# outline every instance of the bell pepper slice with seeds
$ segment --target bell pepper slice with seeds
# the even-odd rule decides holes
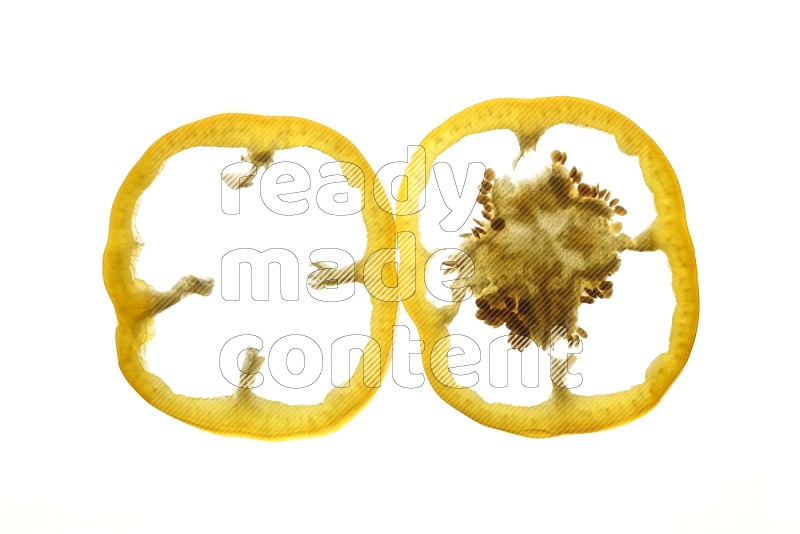
[[[568,96],[533,99],[498,99],[477,104],[452,116],[426,136],[407,166],[401,191],[408,191],[407,201],[398,205],[397,231],[414,233],[418,238],[400,243],[400,284],[425,288],[422,271],[412,265],[425,265],[432,253],[423,247],[419,226],[419,199],[437,156],[467,135],[503,129],[515,132],[521,153],[535,149],[540,136],[551,127],[563,123],[596,129],[614,136],[621,152],[638,158],[644,182],[653,194],[657,217],[643,233],[633,237],[623,234],[620,219],[628,210],[601,185],[591,185],[579,169],[566,167],[567,154],[556,150],[551,155],[552,164],[540,175],[520,182],[498,177],[488,168],[476,196],[483,216],[468,233],[462,234],[461,250],[443,263],[444,272],[457,272],[464,281],[453,285],[453,303],[438,309],[421,290],[403,303],[419,330],[424,371],[439,396],[467,416],[487,426],[528,437],[549,437],[563,434],[592,432],[622,425],[648,412],[657,404],[686,364],[695,338],[699,312],[699,294],[694,250],[686,222],[682,195],[674,171],[656,143],[633,122],[616,111],[591,101]],[[449,324],[462,306],[470,306],[476,317],[492,327],[507,327],[510,347],[523,351],[533,342],[545,349],[560,339],[575,347],[588,333],[578,325],[578,308],[613,295],[612,275],[618,270],[621,251],[664,251],[670,268],[675,302],[668,351],[652,358],[643,382],[625,391],[587,397],[572,393],[564,381],[576,357],[551,358],[552,393],[545,402],[530,407],[485,401],[477,392],[457,384],[448,366]],[[473,290],[474,303],[463,299],[466,284]]]
[[[254,348],[246,351],[239,386],[227,396],[210,398],[189,397],[173,392],[165,382],[147,369],[145,351],[146,344],[155,334],[155,318],[158,313],[192,294],[208,296],[213,289],[213,280],[190,275],[183,277],[169,290],[157,290],[136,276],[136,260],[142,244],[135,230],[136,208],[141,195],[155,179],[169,157],[192,147],[217,147],[246,148],[254,170],[247,176],[222,175],[225,183],[234,188],[252,186],[256,168],[268,166],[275,151],[297,147],[312,147],[341,162],[344,175],[351,186],[359,188],[364,199],[362,214],[367,232],[366,258],[379,249],[395,249],[394,222],[386,195],[366,160],[350,141],[334,130],[309,120],[291,117],[272,117],[238,114],[227,114],[210,117],[181,127],[158,139],[144,154],[121,185],[111,210],[109,236],[103,259],[103,275],[107,291],[114,305],[118,321],[116,338],[119,366],[130,385],[149,403],[163,412],[197,427],[219,434],[271,440],[282,440],[326,434],[339,428],[352,418],[371,400],[387,370],[390,358],[392,328],[398,305],[389,293],[371,296],[370,336],[376,341],[367,343],[349,386],[332,389],[321,403],[314,405],[291,405],[258,397],[250,387],[264,359]],[[311,287],[321,287],[338,275],[363,283],[365,272],[363,259],[343,270],[321,269],[310,277]],[[377,269],[375,273],[366,272],[367,277],[393,275]],[[193,304],[190,298],[182,307]]]

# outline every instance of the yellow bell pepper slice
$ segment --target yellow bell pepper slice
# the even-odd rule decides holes
[[[136,233],[134,224],[139,198],[155,179],[169,157],[192,147],[246,147],[250,161],[259,166],[267,166],[274,151],[298,147],[311,147],[329,155],[335,160],[350,163],[341,166],[349,184],[359,188],[365,201],[362,215],[367,231],[367,248],[364,258],[380,249],[395,249],[395,226],[386,195],[367,161],[350,141],[334,130],[309,120],[291,117],[273,117],[239,114],[226,114],[211,117],[183,126],[163,136],[150,147],[132,169],[121,186],[112,207],[108,240],[103,259],[103,275],[107,291],[114,305],[118,321],[116,338],[119,366],[130,385],[150,404],[171,416],[195,426],[218,434],[272,440],[282,440],[323,435],[339,428],[352,418],[371,400],[387,371],[390,359],[392,327],[396,316],[397,302],[388,295],[371,296],[370,336],[377,342],[367,344],[349,387],[333,388],[321,403],[314,405],[289,405],[259,397],[248,387],[264,359],[254,349],[247,352],[240,387],[225,397],[201,398],[177,394],[160,378],[147,369],[145,354],[146,343],[154,336],[154,318],[160,312],[190,294],[210,295],[213,285],[213,280],[189,276],[183,278],[170,290],[158,291],[136,276],[137,255],[142,245]],[[364,259],[355,263],[355,279],[364,280]],[[393,276],[393,270],[372,276]]]
[[[638,157],[644,181],[654,196],[656,220],[636,238],[624,235],[610,217],[626,213],[617,201],[609,199],[606,191],[581,183],[581,172],[565,168],[566,155],[557,151],[552,154],[553,165],[543,177],[518,187],[498,179],[488,169],[477,201],[483,204],[485,221],[465,236],[464,252],[475,262],[477,316],[492,326],[509,325],[511,346],[523,350],[531,341],[548,346],[552,339],[547,320],[554,319],[566,327],[560,338],[575,344],[586,333],[575,324],[578,306],[610,295],[613,286],[606,278],[618,268],[618,250],[663,251],[671,268],[673,292],[676,300],[667,352],[654,357],[642,383],[622,392],[584,397],[573,393],[562,382],[573,360],[559,362],[551,371],[554,381],[553,392],[545,402],[531,407],[488,402],[473,390],[457,385],[448,365],[449,325],[461,302],[437,309],[422,290],[403,302],[420,333],[424,372],[438,395],[455,408],[483,425],[528,437],[549,437],[563,434],[593,432],[625,424],[649,411],[657,404],[686,364],[695,338],[699,313],[699,295],[695,254],[687,226],[682,195],[674,171],[656,143],[633,122],[616,111],[592,101],[569,97],[530,99],[498,99],[477,104],[452,116],[426,136],[407,166],[401,191],[408,191],[408,201],[398,205],[397,231],[413,233],[417,238],[400,243],[400,284],[424,288],[424,272],[414,265],[425,265],[432,254],[422,246],[419,223],[419,198],[429,178],[433,162],[445,150],[467,135],[502,129],[515,132],[522,153],[535,147],[541,135],[554,125],[568,124],[591,128],[613,135],[622,153]],[[515,271],[515,253],[528,255],[522,259],[556,257],[546,246],[563,238],[554,227],[547,239],[531,239],[523,246],[518,243],[530,219],[545,214],[567,217],[562,222],[572,225],[574,245],[597,264],[581,265],[582,271],[571,272],[572,264],[555,265],[551,274],[544,262],[524,276],[532,276],[533,290],[521,286],[522,273]],[[445,263],[452,271],[460,268],[459,259]],[[525,292],[536,291],[536,300]]]

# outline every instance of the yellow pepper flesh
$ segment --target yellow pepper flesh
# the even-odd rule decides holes
[[[400,246],[400,281],[402,286],[412,284],[424,288],[424,272],[413,265],[424,265],[432,253],[423,248],[419,227],[418,200],[430,176],[432,164],[440,154],[465,136],[493,130],[506,129],[516,133],[521,153],[534,148],[543,133],[557,124],[569,124],[592,128],[613,135],[624,154],[638,157],[645,183],[653,194],[657,216],[652,225],[635,240],[638,250],[660,250],[665,253],[672,273],[672,285],[676,302],[667,352],[656,357],[647,370],[644,382],[626,391],[588,397],[572,394],[568,389],[556,388],[548,401],[530,407],[486,402],[475,391],[458,385],[449,369],[447,355],[450,348],[447,312],[434,306],[420,290],[403,303],[418,328],[422,347],[423,367],[430,382],[439,396],[464,414],[482,424],[516,434],[533,437],[548,437],[562,434],[592,432],[622,425],[644,414],[657,404],[686,364],[695,338],[699,313],[699,294],[694,250],[686,223],[682,196],[675,173],[663,153],[651,138],[634,123],[614,110],[591,101],[567,96],[536,99],[497,99],[477,104],[454,115],[427,135],[407,167],[401,191],[408,190],[408,201],[398,207],[397,232],[410,232],[417,236],[413,245]]]
[[[393,300],[372,298],[371,335],[378,344],[368,344],[349,387],[333,388],[321,403],[314,405],[289,405],[259,397],[245,387],[228,396],[211,398],[190,397],[177,394],[159,377],[147,370],[144,347],[154,334],[154,319],[166,294],[175,300],[187,293],[209,294],[211,288],[192,276],[179,283],[181,295],[157,291],[136,276],[135,265],[141,244],[135,232],[134,223],[138,199],[160,172],[168,158],[184,150],[195,147],[245,147],[250,154],[271,154],[278,150],[300,147],[311,147],[329,155],[334,159],[356,165],[343,165],[344,174],[352,187],[358,187],[366,202],[362,213],[367,231],[366,258],[374,251],[395,246],[394,220],[384,191],[374,180],[375,174],[360,152],[341,134],[313,121],[291,117],[272,117],[238,114],[228,114],[210,117],[181,127],[162,137],[149,148],[130,172],[121,187],[112,207],[108,241],[103,260],[103,274],[106,288],[115,307],[118,320],[116,337],[119,365],[127,381],[150,404],[169,415],[203,429],[220,434],[271,440],[282,440],[326,434],[339,428],[352,418],[371,400],[387,370],[390,359],[392,329],[398,305]]]

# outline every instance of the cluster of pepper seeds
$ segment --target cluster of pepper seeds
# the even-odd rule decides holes
[[[606,278],[617,271],[620,263],[614,239],[622,227],[620,222],[610,220],[615,215],[621,216],[628,213],[607,189],[582,183],[583,173],[574,167],[566,172],[566,154],[556,150],[551,154],[552,166],[524,190],[515,190],[505,182],[506,198],[497,198],[493,191],[498,184],[495,172],[487,168],[476,200],[481,206],[482,220],[474,219],[475,225],[469,233],[460,234],[465,240],[461,253],[443,262],[444,272],[464,271],[468,258],[475,262],[476,273],[483,271],[488,280],[476,288],[476,317],[492,327],[508,326],[511,348],[522,351],[534,341],[545,346],[560,338],[566,339],[570,347],[577,345],[588,333],[577,325],[577,308],[582,304],[591,304],[597,299],[611,298],[614,284]],[[551,232],[563,247],[580,253],[584,259],[578,262],[558,261],[538,265],[517,274],[523,282],[509,282],[507,275],[504,284],[492,279],[490,269],[508,269],[517,264],[513,261],[503,262],[508,265],[491,265],[487,259],[543,256],[541,248],[514,240],[493,240],[514,224],[527,228],[537,228],[531,222],[543,214],[552,218],[554,213],[559,226],[569,231]],[[551,287],[554,279],[568,281],[561,287]],[[502,251],[491,251],[481,257],[483,249],[502,248]],[[598,227],[607,231],[582,231],[583,228]],[[536,231],[531,233],[531,244],[537,241]],[[531,204],[529,209],[519,209],[527,203]],[[528,199],[518,198],[524,194],[531,195]]]

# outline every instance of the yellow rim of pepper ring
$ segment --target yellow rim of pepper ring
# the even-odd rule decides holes
[[[333,388],[321,403],[314,405],[291,405],[258,397],[247,387],[240,387],[225,397],[199,398],[177,394],[159,377],[148,371],[145,361],[145,346],[154,335],[154,317],[161,311],[190,294],[210,295],[213,285],[212,280],[189,276],[183,278],[170,290],[158,291],[136,276],[135,264],[141,246],[134,225],[138,201],[171,156],[192,147],[213,147],[246,148],[251,162],[259,167],[268,165],[275,151],[297,147],[311,147],[343,163],[342,168],[349,184],[360,189],[364,202],[362,213],[367,232],[366,259],[374,250],[395,248],[395,227],[386,195],[367,161],[349,140],[334,130],[309,120],[291,117],[273,117],[239,114],[226,114],[211,117],[183,126],[163,136],[150,147],[132,169],[121,186],[112,207],[108,240],[103,259],[103,275],[107,291],[114,305],[118,321],[116,338],[119,366],[130,385],[149,403],[161,411],[190,424],[218,434],[273,440],[281,440],[322,435],[336,430],[352,418],[371,400],[387,371],[390,359],[392,329],[397,311],[397,299],[371,297],[370,335],[376,342],[367,344],[349,387]],[[264,358],[248,350],[243,377],[258,370]],[[354,264],[356,281],[364,281],[364,259]],[[380,270],[371,276],[381,276]]]
[[[492,326],[508,325],[512,347],[522,350],[532,341],[547,344],[554,340],[549,319],[565,327],[560,337],[574,343],[587,334],[576,323],[578,306],[611,295],[612,283],[608,278],[619,266],[618,252],[625,250],[650,251],[661,250],[666,256],[671,272],[675,304],[667,352],[656,356],[647,369],[644,382],[623,392],[591,396],[575,395],[554,377],[553,392],[545,402],[531,407],[485,401],[476,391],[457,385],[448,365],[449,337],[448,325],[461,303],[438,308],[419,289],[403,303],[419,331],[425,374],[439,396],[471,419],[487,426],[528,437],[549,437],[563,434],[592,432],[622,425],[648,412],[657,404],[686,364],[695,338],[699,312],[699,295],[695,254],[687,226],[682,195],[674,171],[656,143],[633,122],[616,111],[591,101],[568,96],[532,99],[498,99],[477,104],[452,116],[425,137],[407,166],[401,191],[408,191],[407,201],[398,205],[397,231],[413,233],[418,238],[400,243],[400,288],[425,288],[424,271],[414,266],[426,264],[432,253],[423,247],[419,227],[419,200],[437,156],[466,136],[493,130],[509,130],[515,133],[522,153],[535,148],[540,136],[554,125],[568,124],[591,128],[613,135],[621,152],[638,158],[644,180],[653,195],[657,218],[639,236],[629,237],[620,232],[621,224],[612,219],[627,212],[607,191],[581,182],[582,172],[565,167],[566,154],[555,150],[551,156],[553,163],[540,178],[523,185],[512,185],[508,179],[499,179],[488,169],[478,196],[485,218],[465,238],[462,250],[474,261],[472,281],[467,282],[476,294],[477,316]],[[564,227],[580,228],[568,236],[556,229],[545,239],[530,239],[521,246],[518,240],[530,218],[545,214],[549,217],[566,217]],[[561,242],[568,239],[583,253],[580,261],[546,264],[546,259],[555,256],[546,249],[526,250],[540,243]],[[535,265],[523,275],[492,270],[492,260],[504,262],[502,271],[514,266],[516,249]],[[456,259],[445,263],[454,271],[463,265]],[[569,360],[561,363],[560,380],[569,369]]]

